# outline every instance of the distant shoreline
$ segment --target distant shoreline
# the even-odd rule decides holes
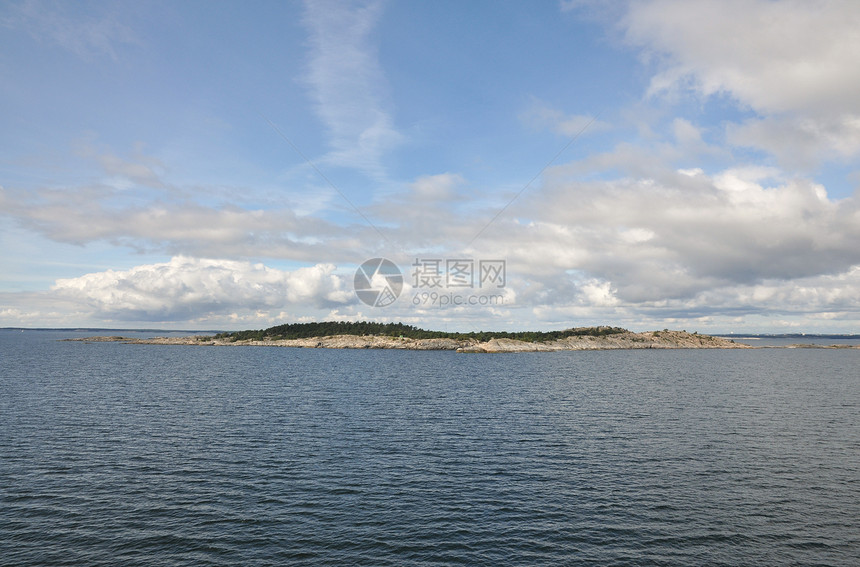
[[[422,350],[446,350],[464,353],[541,352],[593,350],[691,349],[746,349],[757,348],[724,338],[681,331],[664,330],[638,333],[627,331],[601,336],[571,336],[549,341],[528,341],[506,338],[492,338],[484,341],[467,338],[414,338],[372,335],[339,335],[286,339],[271,338],[255,339],[235,339],[204,336],[135,338],[120,336],[99,336],[65,339],[69,341],[86,342],[119,342],[129,344],[213,346],[258,346],[304,348]]]
[[[89,327],[29,327],[9,326],[7,327],[0,327],[0,331],[43,332],[106,333],[92,336],[95,338],[120,336],[121,333],[143,333],[173,335],[181,333],[188,336],[210,336],[237,333],[242,331],[227,331],[215,329],[182,329]],[[746,334],[736,333],[716,333],[708,336],[730,340],[747,340],[754,341],[775,339],[780,340],[796,339],[801,340],[837,340],[860,341],[860,334],[816,333],[796,333],[786,334],[764,333],[757,334],[753,333]],[[796,343],[801,346],[806,343]],[[840,346],[838,345],[825,345],[829,346]]]

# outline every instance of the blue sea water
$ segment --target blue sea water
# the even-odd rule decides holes
[[[57,341],[76,332],[0,331],[0,565],[860,565],[860,350],[617,351],[471,355],[442,352],[132,345]]]
[[[804,345],[851,347],[860,347],[860,335],[816,335],[718,335],[739,343],[761,348],[775,347],[788,348]]]

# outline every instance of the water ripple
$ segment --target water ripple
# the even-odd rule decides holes
[[[0,340],[0,565],[527,565],[544,564],[621,565],[858,564],[860,557],[860,389],[855,374],[857,351],[604,352],[465,357],[443,352],[344,351],[162,347],[55,342],[52,336],[23,338],[2,333]]]

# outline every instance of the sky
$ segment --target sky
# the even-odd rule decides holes
[[[505,1],[68,2],[3,0],[0,4],[0,326],[253,330],[283,323],[326,320],[398,321],[438,330],[546,330],[595,325],[724,333],[856,333],[860,319],[860,5],[855,1],[687,0],[509,2]]]

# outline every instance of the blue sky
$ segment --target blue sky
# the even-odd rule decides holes
[[[638,330],[669,327],[710,332],[855,332],[860,314],[860,209],[856,197],[860,148],[860,7],[850,2],[652,0],[623,2],[92,2],[8,1],[0,11],[0,326],[83,326],[241,329],[320,319],[403,321],[431,329],[549,329],[608,323]],[[481,261],[505,261],[504,286],[420,286],[416,271],[429,260],[467,260],[476,272]],[[363,304],[354,294],[353,277],[362,261],[388,257],[403,270],[405,285],[396,303],[382,307]]]

